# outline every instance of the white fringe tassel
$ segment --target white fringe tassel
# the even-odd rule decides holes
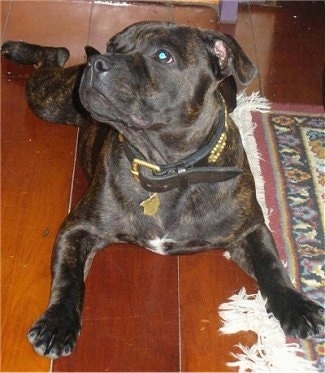
[[[237,95],[237,107],[230,115],[239,129],[244,148],[246,152],[251,170],[254,177],[256,188],[256,196],[263,213],[266,225],[269,227],[269,212],[266,206],[265,200],[264,183],[261,171],[260,164],[261,156],[257,148],[254,132],[256,125],[252,120],[251,111],[258,111],[264,113],[269,111],[271,106],[269,102],[266,98],[260,96],[260,92],[254,92],[249,96],[246,95],[244,90]]]
[[[242,288],[239,293],[230,297],[227,303],[223,303],[219,308],[219,312],[224,324],[220,329],[220,332],[228,334],[251,330],[257,334],[257,343],[250,347],[239,344],[237,346],[243,353],[230,353],[238,360],[226,364],[232,367],[238,367],[238,373],[246,373],[250,372],[257,373],[317,373],[318,371],[312,362],[298,355],[302,352],[298,344],[294,343],[290,344],[286,343],[286,338],[278,320],[271,314],[267,313],[265,306],[266,302],[262,297],[260,292],[253,295],[246,294],[246,289]]]

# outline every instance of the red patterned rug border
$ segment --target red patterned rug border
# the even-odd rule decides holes
[[[277,245],[281,259],[287,262],[287,268],[290,276],[295,282],[299,289],[301,285],[298,254],[295,249],[295,243],[292,235],[286,234],[291,228],[289,205],[287,202],[287,196],[284,191],[285,187],[285,181],[282,172],[276,171],[281,169],[280,164],[280,158],[278,152],[278,146],[271,126],[269,126],[269,115],[274,113],[279,115],[296,116],[325,117],[324,108],[320,106],[292,104],[284,104],[272,103],[270,113],[264,113],[256,112],[252,113],[253,121],[256,125],[255,132],[255,137],[258,149],[262,157],[260,163],[262,174],[264,178],[265,197],[265,201],[270,213],[270,227]],[[309,341],[301,341],[301,345],[305,352],[305,356],[311,360],[316,360],[318,357],[311,345]]]
[[[271,111],[277,111],[275,112],[282,111],[287,113],[308,114],[312,114],[319,115],[324,114],[325,116],[325,110],[323,106],[321,105],[308,105],[304,104],[286,103],[271,103]]]

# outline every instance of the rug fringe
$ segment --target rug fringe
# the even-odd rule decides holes
[[[248,295],[244,287],[238,293],[230,297],[227,302],[220,305],[219,312],[224,324],[220,329],[220,332],[228,334],[251,330],[257,334],[257,343],[250,347],[244,346],[240,344],[236,345],[241,351],[241,353],[231,353],[232,356],[237,360],[226,364],[229,366],[238,368],[238,373],[246,373],[250,372],[259,373],[317,373],[318,371],[312,362],[298,355],[303,352],[297,343],[286,343],[286,337],[281,327],[279,322],[273,315],[268,313],[265,307],[266,301],[260,293]]]
[[[230,114],[238,128],[243,142],[243,145],[247,155],[249,164],[254,177],[256,188],[256,196],[263,213],[266,225],[269,227],[269,217],[272,211],[267,209],[265,199],[264,181],[262,176],[260,164],[261,156],[258,150],[254,134],[254,132],[256,125],[252,120],[251,111],[258,111],[264,113],[270,111],[271,105],[269,101],[265,98],[260,96],[260,92],[254,92],[247,96],[244,90],[237,95],[237,108]]]

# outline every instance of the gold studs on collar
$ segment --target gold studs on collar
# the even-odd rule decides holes
[[[208,163],[212,164],[217,162],[221,155],[226,145],[227,140],[228,120],[228,114],[226,104],[222,96],[221,96],[223,101],[224,107],[224,112],[225,128],[218,141],[211,151],[209,156],[208,159]]]
[[[227,135],[226,133],[227,127],[226,127],[224,132],[221,135],[217,143],[213,148],[208,158],[208,163],[216,163],[220,157],[226,145],[227,139]]]

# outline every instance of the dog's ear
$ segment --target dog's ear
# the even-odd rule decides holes
[[[214,67],[217,79],[223,80],[229,76],[234,75],[242,84],[247,85],[254,79],[257,73],[257,70],[253,64],[246,55],[235,39],[228,35],[216,32],[204,30],[203,33],[203,38],[207,45],[208,49],[211,54]]]
[[[85,46],[85,51],[87,58],[91,57],[91,56],[100,54],[100,52],[96,49],[91,46],[87,46],[89,45]]]

